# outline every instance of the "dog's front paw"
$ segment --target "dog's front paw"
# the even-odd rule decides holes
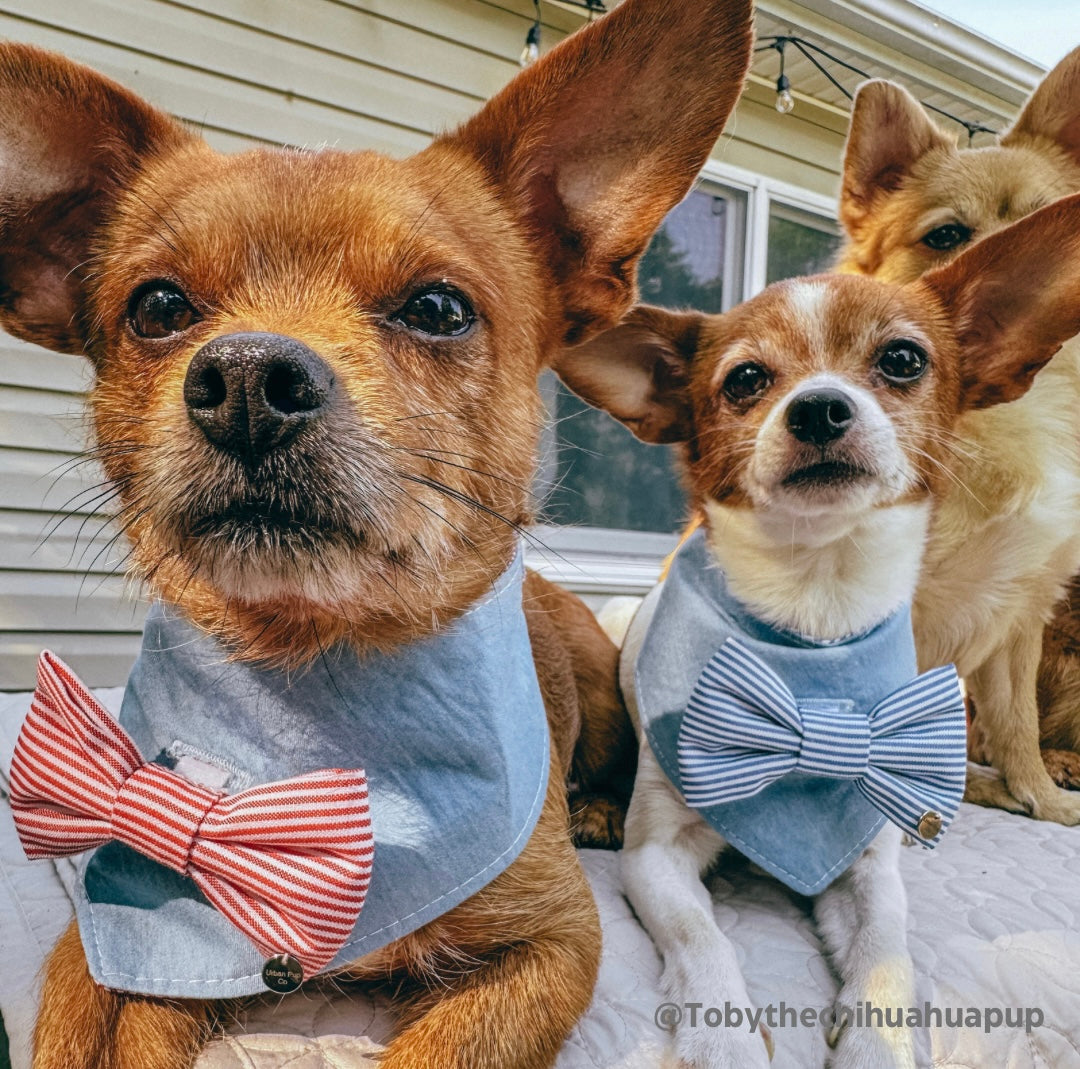
[[[1036,799],[1031,806],[1031,815],[1036,819],[1072,826],[1080,824],[1080,794],[1055,787],[1054,794]]]
[[[915,1069],[913,1037],[910,1029],[867,1026],[854,1020],[841,1020],[832,1026],[827,1036],[827,1041],[831,1049],[826,1061],[826,1069]]]
[[[995,770],[969,763],[964,801],[983,806],[999,808],[1012,812],[1029,815],[1035,819],[1071,826],[1080,824],[1080,777],[1075,791],[1054,784],[1050,776],[1040,773],[1033,785],[1026,787],[1020,784],[1009,783]],[[1067,766],[1080,769],[1080,756],[1066,751],[1044,751],[1044,763],[1047,753],[1065,754],[1078,760],[1074,766],[1070,761]]]
[[[1080,792],[1075,792],[1055,786],[1047,779],[1044,787],[1040,783],[1040,789],[1036,791],[1024,792],[1010,785],[1012,792],[1024,804],[1029,815],[1035,819],[1071,826],[1080,824]]]
[[[773,1053],[772,1039],[767,1029],[760,1027],[753,1033],[746,1028],[710,1027],[699,1022],[697,1028],[682,1024],[675,1033],[674,1060],[669,1060],[664,1064],[672,1069],[768,1069]]]
[[[1080,789],[1080,753],[1071,750],[1045,749],[1042,752],[1043,761],[1048,773],[1058,787],[1076,791]]]
[[[876,1008],[877,1019],[867,1019],[845,1007],[856,1006],[894,1007],[910,1005],[912,1001],[911,993],[906,984],[900,983],[892,991],[878,991],[871,1000],[864,991],[857,999],[849,989],[842,990],[836,1005],[836,1016],[825,1037],[831,1052],[826,1061],[826,1069],[915,1069],[913,1033],[908,1027],[890,1025],[885,1009]]]
[[[617,850],[622,848],[626,805],[609,794],[581,792],[569,796],[571,834],[575,847]]]
[[[991,767],[969,762],[964,797],[964,802],[990,808],[999,808],[1009,812],[1025,815],[1030,814],[1030,806],[1011,793],[1002,775]]]

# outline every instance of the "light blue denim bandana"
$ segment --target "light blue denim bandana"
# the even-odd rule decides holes
[[[839,703],[844,712],[866,715],[880,702],[918,674],[909,607],[905,607],[867,633],[827,644],[775,628],[758,618],[729,592],[724,576],[709,552],[704,529],[686,541],[673,561],[635,666],[636,696],[643,728],[662,769],[685,797],[686,793],[679,773],[678,740],[687,704],[704,668],[727,639],[737,638],[740,644],[767,664],[798,699],[827,716],[827,705]],[[819,893],[852,865],[886,821],[850,779],[825,778],[796,771],[783,776],[749,797],[696,810],[737,849],[794,890],[810,895]]]
[[[145,627],[143,646],[128,683],[119,720],[145,757],[230,794],[249,786],[328,767],[365,769],[376,850],[371,882],[356,928],[328,969],[354,961],[414,931],[464,901],[504,871],[525,847],[543,806],[548,772],[548,730],[522,607],[523,564],[520,553],[489,596],[437,635],[385,655],[359,656],[347,646],[328,651],[326,658],[298,675],[228,661],[225,648],[160,604],[153,606]],[[263,958],[250,941],[208,903],[190,880],[113,841],[93,852],[83,865],[76,909],[92,977],[107,987],[158,996],[220,998],[261,994]]]

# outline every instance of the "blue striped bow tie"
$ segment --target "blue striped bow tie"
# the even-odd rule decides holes
[[[737,640],[729,638],[709,661],[695,685],[682,720],[678,740],[679,771],[684,798],[691,807],[704,808],[749,797],[791,772],[853,781],[866,798],[890,820],[925,844],[933,846],[954,817],[964,789],[966,766],[966,725],[963,699],[955,669],[951,664],[919,675],[865,713],[852,709],[850,701],[797,700],[778,674]]]

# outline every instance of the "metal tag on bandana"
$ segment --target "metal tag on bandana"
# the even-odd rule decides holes
[[[304,979],[303,969],[299,961],[290,955],[286,954],[281,954],[268,959],[265,963],[262,970],[262,979],[267,988],[275,992],[284,994],[294,991],[300,987]]]

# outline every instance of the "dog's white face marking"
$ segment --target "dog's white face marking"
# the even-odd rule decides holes
[[[912,599],[924,549],[930,511],[928,502],[906,500],[920,476],[904,447],[897,426],[870,389],[839,370],[820,370],[801,378],[776,400],[758,430],[742,482],[752,507],[734,507],[707,500],[711,549],[727,575],[733,593],[771,623],[822,639],[834,639],[869,629]],[[830,288],[820,281],[793,284],[785,295],[794,329],[806,340],[808,352],[827,360],[844,356],[830,352]],[[788,423],[792,403],[823,390],[842,395],[851,413],[851,425],[836,439],[820,445],[799,440]],[[904,336],[928,345],[916,325],[893,321],[883,324],[869,319],[848,343],[852,352],[871,354],[885,341]],[[799,478],[821,465],[836,465],[843,473],[837,478]]]
[[[930,510],[928,501],[897,503],[916,485],[917,475],[899,440],[895,426],[871,393],[842,375],[827,372],[804,378],[776,403],[759,430],[745,482],[753,507],[731,507],[707,500],[711,550],[727,575],[733,593],[770,623],[821,639],[833,639],[867,630],[912,599],[925,545]],[[824,389],[840,391],[849,399],[854,418],[851,428],[829,449],[830,459],[850,465],[857,474],[833,484],[788,485],[785,480],[807,463],[805,446],[794,438],[786,423],[789,406],[798,396]]]
[[[793,329],[806,339],[811,348],[819,352],[824,351],[825,343],[824,325],[827,321],[831,290],[824,282],[806,281],[797,281],[788,287],[785,298],[790,308]]]
[[[765,323],[770,346],[749,332],[738,359],[754,360],[759,351],[776,377],[776,396],[768,391],[759,403],[768,407],[756,429],[737,445],[750,455],[736,475],[743,499],[706,498],[712,548],[735,594],[771,623],[817,638],[833,639],[867,630],[912,600],[924,549],[930,510],[920,467],[924,424],[934,413],[917,408],[922,393],[886,408],[885,397],[903,398],[875,381],[877,356],[900,339],[931,354],[934,349],[924,330],[889,304],[867,309],[840,300],[838,288],[821,279],[784,284],[780,317]],[[733,364],[730,352],[717,365],[718,390]]]

